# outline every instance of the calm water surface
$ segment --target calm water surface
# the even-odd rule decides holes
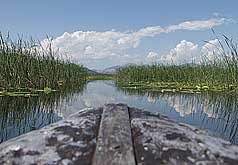
[[[238,137],[237,133],[238,125],[238,96],[215,94],[193,94],[150,92],[129,91],[118,88],[113,81],[100,81],[91,81],[83,88],[74,93],[66,94],[62,94],[56,93],[37,97],[27,98],[3,97],[0,98],[0,142],[27,132],[37,129],[66,117],[73,113],[74,113],[83,108],[90,107],[95,107],[102,106],[106,103],[126,103],[126,104],[153,112],[159,112],[177,121],[190,124],[198,128],[206,130],[213,135],[228,140],[234,144],[238,144]]]

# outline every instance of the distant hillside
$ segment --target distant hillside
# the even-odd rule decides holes
[[[86,68],[88,74],[99,74],[97,71]]]
[[[115,66],[109,67],[103,70],[102,69],[102,73],[107,74],[114,74],[118,71],[117,70],[121,68],[121,66],[117,65]]]
[[[128,64],[121,66],[123,65],[118,65],[106,68],[99,73],[108,74],[115,74],[120,68],[128,66],[134,66],[137,64],[132,63],[128,63]]]

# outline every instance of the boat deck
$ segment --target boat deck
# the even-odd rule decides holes
[[[82,110],[68,118],[35,131],[30,132],[0,144],[0,164],[76,164],[85,165],[89,164],[98,165],[146,165],[169,164],[238,164],[238,146],[232,145],[228,142],[224,140],[210,136],[205,132],[188,125],[176,122],[163,115],[152,113],[135,108],[129,107],[124,104],[108,104],[103,107],[87,109]]]

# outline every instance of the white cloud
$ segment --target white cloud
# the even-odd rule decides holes
[[[171,49],[168,54],[162,55],[160,58],[160,62],[165,63],[182,64],[187,63],[191,63],[191,62],[195,63],[199,63],[205,58],[210,61],[215,59],[221,52],[220,48],[219,47],[219,43],[218,39],[208,40],[204,45],[200,46],[197,46],[199,45],[192,42],[184,40],[183,40],[175,46],[177,47]]]
[[[204,55],[207,60],[214,60],[216,54],[216,58],[218,54],[219,55],[221,52],[218,39],[214,39],[214,40],[207,41],[207,43],[202,46],[201,51],[202,55]]]
[[[148,53],[147,58],[148,60],[153,61],[157,60],[159,56],[158,53],[154,52],[153,53],[152,51]]]
[[[216,17],[219,17],[221,14],[217,12],[214,12],[212,15]]]
[[[84,52],[85,55],[90,54],[88,55],[93,54],[95,53],[95,51],[92,46],[86,46]]]
[[[71,57],[76,60],[81,61],[95,60],[102,59],[110,57],[120,57],[127,53],[128,50],[138,47],[141,40],[146,37],[153,37],[162,33],[166,33],[173,32],[179,30],[201,30],[208,29],[212,27],[220,25],[231,21],[230,19],[220,18],[215,19],[201,20],[189,21],[183,22],[176,25],[171,25],[163,28],[159,26],[146,27],[133,32],[119,32],[114,30],[110,31],[101,32],[93,31],[78,31],[71,33],[66,32],[62,35],[52,40],[53,48],[60,50],[58,51],[63,54],[66,53]],[[190,54],[196,49],[196,45],[192,45],[189,48],[189,43],[181,43],[182,45],[186,44],[184,48],[187,46],[186,51],[190,51],[188,50],[191,49]],[[173,56],[177,53],[181,53],[179,47],[172,51]],[[43,39],[42,44],[43,46],[47,45],[48,41]]]
[[[195,56],[197,56],[199,52],[198,45],[188,41],[184,40],[183,40],[178,44],[177,44],[175,48],[171,49],[169,53],[165,55],[161,56],[160,60],[165,63],[172,63],[176,64],[189,63],[193,62],[197,57]]]
[[[189,21],[183,22],[177,25],[172,25],[167,28],[167,32],[171,32],[177,30],[202,30],[206,29],[223,24],[226,22],[230,22],[230,20],[228,19],[223,18],[219,19],[215,19],[203,20]]]
[[[66,32],[61,36],[54,39],[53,39],[52,43],[54,48],[58,48],[61,53],[67,52],[70,56],[76,59],[82,60],[87,59],[100,59],[111,56],[115,56],[117,54],[121,54],[122,50],[127,50],[125,49],[133,48],[137,41],[134,41],[133,38],[129,37],[129,34],[125,33],[111,31],[103,32],[90,31],[86,32],[80,31],[76,31],[78,32],[70,33]],[[43,45],[47,45],[47,39],[42,42]]]
[[[146,37],[154,37],[156,35],[163,33],[165,33],[167,28],[163,28],[159,26],[152,26],[154,27],[149,27],[143,28],[133,33],[132,34],[137,38],[141,38],[139,39]]]

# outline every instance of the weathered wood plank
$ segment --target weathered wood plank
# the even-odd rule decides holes
[[[117,105],[113,104],[109,104],[105,106],[104,105],[100,126],[97,142],[97,144],[96,151],[94,156],[93,165],[134,165],[135,163],[134,153],[133,151],[131,131],[129,118],[128,107],[125,105],[119,104]]]
[[[238,165],[238,146],[232,145],[228,142],[224,140],[207,135],[206,133],[188,125],[175,122],[163,116],[158,114],[154,114],[137,109],[129,108],[131,119],[131,124],[134,146],[136,160],[138,164],[143,165],[172,164],[176,165],[191,164],[201,164],[206,165],[215,164],[219,165],[221,164],[225,164]]]
[[[35,164],[71,164],[90,165],[92,162],[92,160],[96,146],[96,139],[101,117],[102,109],[98,108],[99,109],[85,109],[73,115],[68,118],[58,122],[45,127],[39,130],[33,131],[10,140],[5,142],[0,145],[0,164],[12,164],[16,165]]]

